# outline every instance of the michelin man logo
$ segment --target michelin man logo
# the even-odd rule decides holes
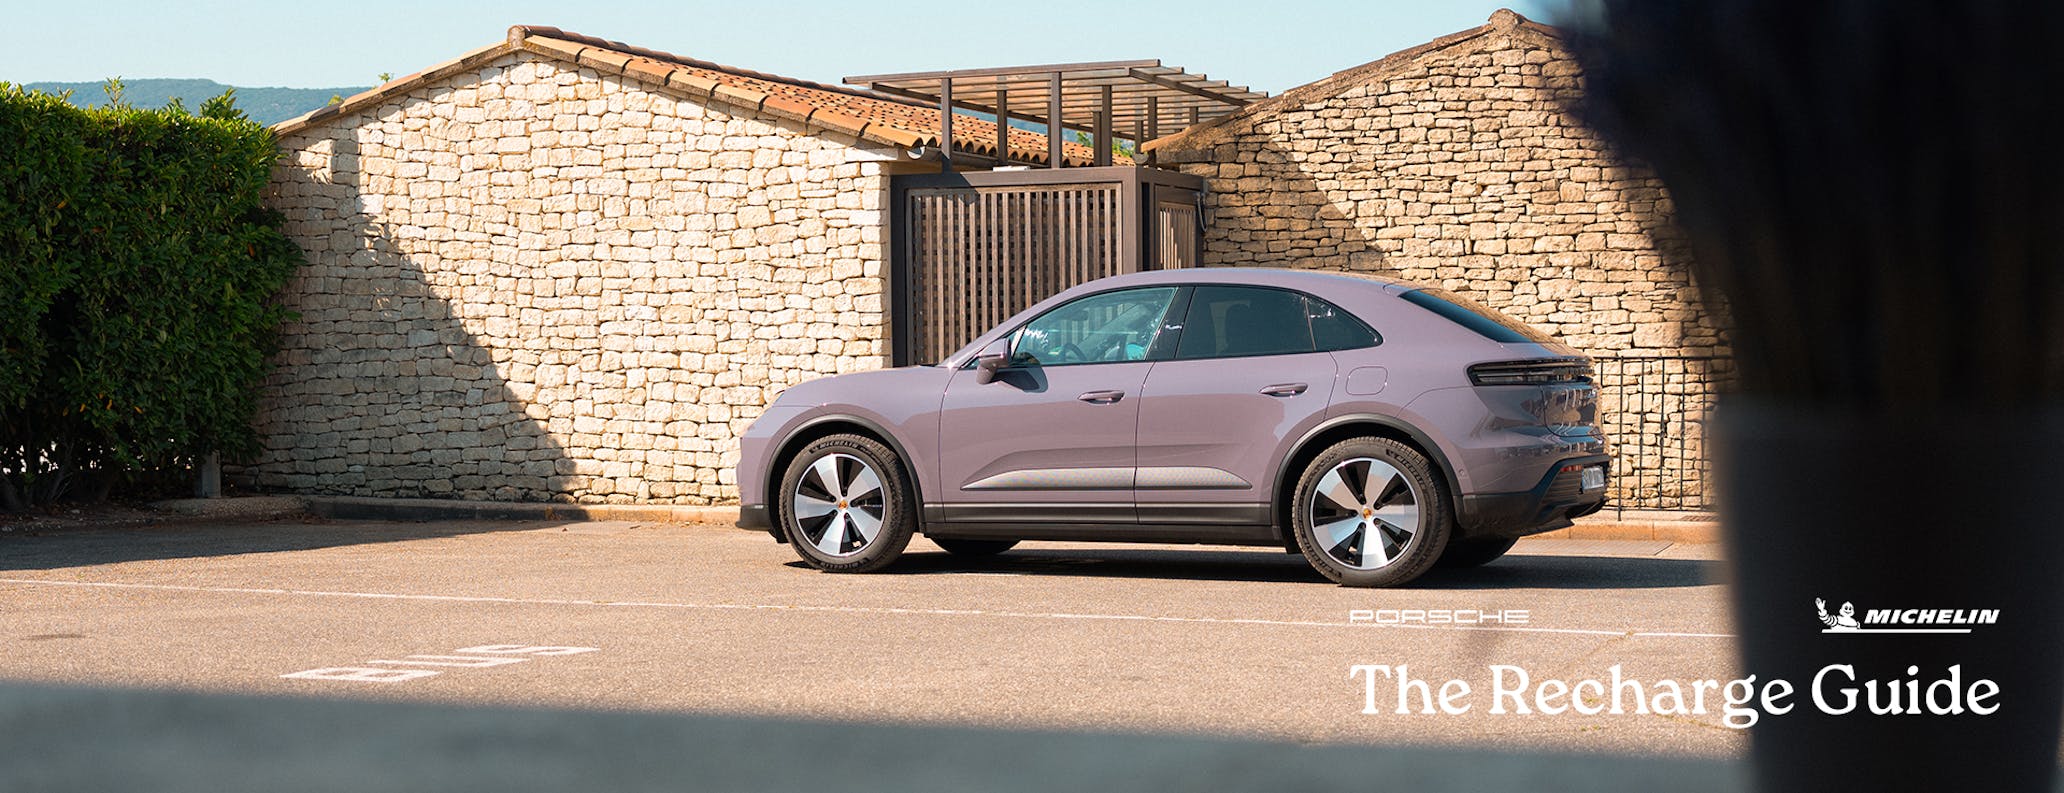
[[[1827,611],[1825,599],[1815,598],[1815,604],[1819,619],[1827,627],[1825,632],[1851,632],[1863,630],[1855,616],[1856,610],[1852,602],[1845,602],[1841,605],[1839,614],[1831,614]]]

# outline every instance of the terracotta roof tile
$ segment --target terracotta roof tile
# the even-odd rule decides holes
[[[524,50],[701,97],[798,120],[814,126],[886,144],[907,147],[938,145],[940,118],[937,106],[863,90],[768,74],[628,45],[543,26],[514,26],[506,41],[350,98],[341,108],[331,107],[274,126],[283,135],[337,113],[376,104],[387,97],[520,48]],[[996,124],[964,113],[955,115],[955,150],[995,157]],[[1047,159],[1047,138],[1039,133],[1013,128],[1009,132],[1010,159],[1043,165]],[[1086,165],[1092,161],[1092,149],[1069,140],[1062,145],[1069,164]]]
[[[577,60],[579,64],[607,72],[621,73],[633,57],[627,54],[597,47],[588,47],[581,50]]]
[[[665,83],[669,75],[678,69],[674,65],[646,58],[633,58],[626,65],[624,69],[625,74],[654,82]]]
[[[768,96],[761,105],[763,110],[789,116],[801,120],[808,120],[819,108],[809,104],[782,96]]]
[[[574,61],[583,47],[577,43],[541,36],[520,38],[517,43],[527,49],[570,61]]]
[[[669,75],[668,84],[673,87],[689,91],[698,97],[707,97],[717,87],[717,82],[702,74],[689,70],[683,69],[675,71]]]
[[[815,124],[848,134],[860,137],[868,125],[868,122],[860,118],[836,111],[819,109],[811,115],[810,120]]]

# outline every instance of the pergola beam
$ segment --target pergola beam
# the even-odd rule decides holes
[[[1065,124],[1063,103],[1065,87],[1062,72],[1054,71],[1050,78],[1049,109],[1047,120],[1047,141],[1049,156],[1049,167],[1060,168],[1065,165],[1064,150]]]
[[[1098,166],[1107,166],[1111,164],[1113,142],[1112,137],[1112,86],[1102,86],[1101,95],[1101,109],[1097,112],[1093,141],[1095,148],[1092,162]]]
[[[1129,74],[1134,77],[1163,87],[1238,106],[1244,105],[1252,101],[1232,98],[1204,87],[1216,82],[1220,86],[1226,85],[1226,81],[1204,81],[1200,84],[1172,80],[1162,76],[1147,73],[1134,68]]]
[[[1016,119],[1046,126],[1048,164],[1053,168],[1067,165],[1064,146],[1071,129],[1090,133],[1091,162],[1104,166],[1112,161],[1111,147],[1120,133],[1142,143],[1186,126],[1217,119],[1268,95],[1161,64],[1157,58],[852,76],[844,81],[879,93],[939,108],[943,168],[954,168],[954,110],[992,113],[996,120],[995,141],[999,161],[1010,161],[1011,122]],[[1037,118],[1012,107],[1035,108],[1044,103],[1045,118]]]
[[[950,70],[845,77],[844,82],[851,85],[908,80],[934,80],[948,77],[961,78],[1014,75],[1032,75],[1086,71],[1113,70],[1123,71],[1140,68],[1160,67],[1161,63],[1158,59],[1138,59],[1134,60],[1049,64],[1041,65]]]
[[[955,114],[953,107],[953,78],[947,77],[940,81],[939,101],[940,123],[941,130],[939,146],[941,153],[941,164],[942,172],[949,173],[953,172],[953,118]]]
[[[1007,90],[998,90],[996,94],[995,107],[995,122],[996,130],[995,147],[998,160],[1007,163],[1009,159],[1009,140],[1011,116],[1009,106],[1009,95]]]
[[[1249,102],[1243,99],[1228,99],[1186,91],[1179,96],[1136,85],[1112,85],[1116,111],[1122,115],[1137,114],[1149,99],[1159,99],[1164,110],[1179,112],[1191,106],[1200,105],[1223,109],[1226,113]],[[1083,95],[1078,93],[1065,100],[1066,123],[1085,124],[1090,122],[1089,113],[1102,108],[1099,94]],[[998,89],[994,86],[969,86],[956,79],[956,107],[993,112],[993,105],[976,100],[964,99],[968,91],[985,90],[992,92]],[[931,105],[937,101],[937,95],[886,84],[876,84],[870,90]],[[1017,86],[1007,88],[1014,97],[1037,103],[1049,99],[1050,87],[1041,84],[1037,90]],[[1070,88],[1102,88],[1102,85],[1071,85]],[[1031,118],[1020,113],[1017,118]]]

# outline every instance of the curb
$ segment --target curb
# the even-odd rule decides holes
[[[419,521],[442,520],[559,520],[624,521],[668,523],[718,523],[729,526],[738,520],[738,507],[635,504],[589,504],[469,501],[450,499],[411,499],[333,496],[306,496],[299,498],[310,514],[333,519]]]
[[[1689,544],[1716,544],[1721,542],[1720,524],[1709,512],[1630,514],[1621,518],[1602,514],[1577,520],[1574,526],[1530,536],[1530,538],[1581,540],[1649,540]]]
[[[149,503],[152,509],[187,518],[213,519],[267,520],[299,516],[307,512],[302,498],[294,496],[241,496],[243,497],[174,499]]]

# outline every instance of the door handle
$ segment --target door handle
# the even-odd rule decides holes
[[[1108,404],[1118,402],[1125,396],[1125,392],[1121,390],[1101,390],[1086,392],[1078,396],[1078,400],[1095,404]]]
[[[1303,393],[1309,386],[1305,383],[1286,383],[1271,385],[1260,389],[1260,393],[1271,396],[1284,397],[1294,396]]]

